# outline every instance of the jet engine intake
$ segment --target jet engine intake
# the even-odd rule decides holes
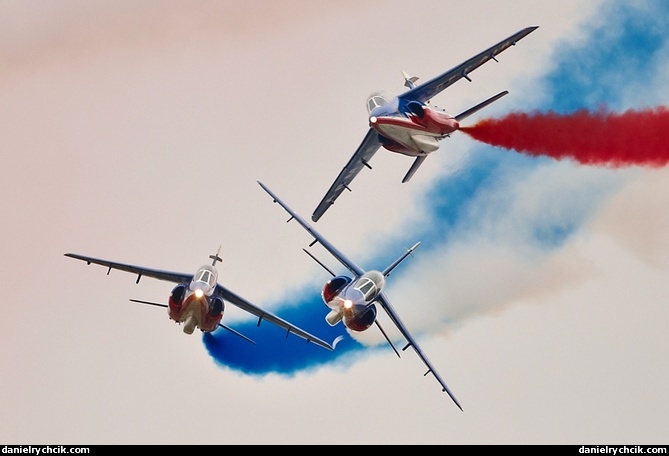
[[[174,287],[170,295],[169,300],[169,304],[170,308],[176,309],[180,309],[185,295],[186,289],[186,285],[181,284]]]
[[[212,301],[209,307],[208,316],[215,318],[220,316],[223,312],[224,308],[224,304],[223,300],[219,297],[215,297]]]
[[[344,315],[344,325],[348,328],[354,331],[361,332],[367,329],[375,322],[377,314],[376,306],[373,304],[365,306],[364,310],[350,314],[346,313]]]
[[[348,284],[352,282],[351,278],[344,276],[337,276],[328,281],[324,286],[322,290],[322,297],[323,301],[327,304],[331,302]]]
[[[408,104],[408,108],[415,116],[414,121],[424,126],[432,133],[440,135],[447,135],[459,129],[459,122],[452,116],[441,109],[430,106],[425,106],[418,102],[411,102]]]
[[[415,101],[410,101],[407,106],[410,112],[415,115],[419,118],[421,119],[423,118],[425,114],[425,110],[422,103]]]

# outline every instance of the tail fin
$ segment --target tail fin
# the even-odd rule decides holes
[[[382,272],[383,276],[386,277],[390,274],[393,269],[397,266],[408,256],[420,245],[420,242],[417,242],[417,243],[405,252],[401,257],[396,260],[383,271]]]
[[[419,78],[414,76],[410,77],[405,71],[401,71],[405,81],[404,85],[410,89],[416,87],[415,81],[416,82]]]
[[[221,249],[221,245],[220,244],[216,253],[209,256],[209,258],[213,260],[212,265],[213,266],[215,266],[217,261],[221,261],[222,263],[222,259],[219,255]]]

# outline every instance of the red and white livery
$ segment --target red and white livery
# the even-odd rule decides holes
[[[417,77],[411,77],[403,72],[405,84],[408,90],[397,96],[391,96],[384,92],[374,92],[367,101],[369,128],[362,142],[354,154],[341,171],[313,213],[311,218],[315,223],[329,208],[345,189],[351,190],[349,185],[363,167],[371,168],[369,161],[380,147],[390,151],[413,157],[414,161],[401,182],[408,182],[430,153],[438,150],[440,141],[459,129],[462,120],[506,95],[507,91],[501,92],[455,116],[449,114],[442,109],[430,104],[431,99],[446,88],[462,78],[472,81],[469,74],[474,70],[490,60],[497,60],[496,56],[538,28],[532,25],[519,31],[450,70],[420,85],[416,85]]]

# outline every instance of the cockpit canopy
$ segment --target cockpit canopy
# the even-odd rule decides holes
[[[385,284],[385,278],[379,271],[368,271],[356,280],[352,287],[346,288],[354,281],[350,278],[345,276],[337,276],[327,282],[323,288],[322,293],[322,298],[326,304],[330,303],[335,297],[339,296],[344,299],[350,300],[362,304],[360,298],[364,299],[364,302],[369,303],[375,299],[381,292]]]
[[[387,93],[382,91],[378,91],[373,93],[368,97],[367,104],[367,109],[369,113],[376,108],[388,104],[393,98]]]
[[[385,284],[385,278],[379,271],[369,271],[357,280],[353,287],[355,289],[361,292],[366,302],[369,302],[376,298],[381,292]]]
[[[206,285],[207,289],[212,289],[216,286],[217,282],[217,271],[214,266],[205,265],[198,270],[194,276],[194,282],[202,283]]]

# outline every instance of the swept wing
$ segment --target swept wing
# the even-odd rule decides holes
[[[253,315],[258,316],[258,326],[262,320],[268,321],[286,330],[287,332],[286,336],[291,333],[327,349],[334,350],[332,345],[273,314],[251,303],[218,283],[214,292],[224,300]],[[92,263],[108,267],[108,275],[112,269],[115,269],[135,274],[137,275],[137,284],[144,275],[155,279],[176,283],[189,283],[193,278],[193,274],[182,273],[156,269],[110,261],[81,255],[72,253],[65,253],[66,256],[84,261],[90,264]]]
[[[447,393],[459,408],[463,409],[458,401],[422,350],[418,344],[401,321],[398,315],[394,310],[385,294],[381,293],[377,299],[392,321],[407,341],[407,343],[402,349],[404,352],[410,345],[428,369],[424,375],[431,373],[442,387],[442,391]]]
[[[410,89],[397,97],[406,101],[416,100],[424,103],[431,99],[439,93],[457,81],[463,78],[469,80],[468,76],[471,72],[490,60],[496,60],[495,57],[538,28],[538,26],[532,26],[523,29],[478,54],[457,66],[438,76],[430,80]]]
[[[334,202],[344,189],[350,189],[348,186],[361,170],[365,166],[369,166],[368,162],[381,146],[377,132],[370,127],[360,146],[339,174],[330,188],[315,210],[312,216],[312,221],[316,222],[327,210]]]

